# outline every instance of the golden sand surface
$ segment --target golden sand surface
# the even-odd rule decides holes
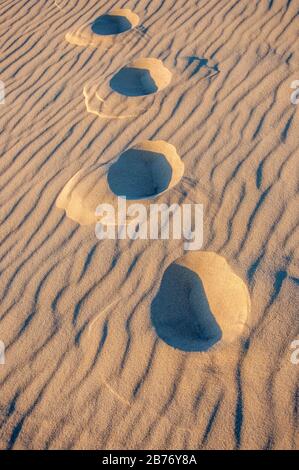
[[[299,78],[298,0],[138,0],[134,1],[66,0],[1,0],[0,5],[0,79],[5,98],[0,105],[0,210],[0,340],[5,348],[5,365],[0,361],[0,449],[298,449],[298,366],[291,361],[291,344],[298,336],[298,194],[299,112],[294,84]],[[116,196],[124,189],[132,199],[173,204],[204,204],[204,239],[202,250],[185,252],[183,240],[99,240],[95,235],[95,209],[100,202],[115,203]]]

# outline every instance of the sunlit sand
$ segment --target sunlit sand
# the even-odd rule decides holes
[[[125,449],[195,450],[298,449],[298,279],[299,38],[298,33],[298,0],[178,0],[125,2],[93,0],[1,0],[0,5],[1,43],[0,109],[0,207],[0,449]],[[159,205],[169,208],[199,207],[200,227],[195,216],[189,219],[200,245],[195,249],[178,236],[148,237],[127,237],[129,227],[143,234],[149,208]],[[126,212],[123,219],[103,219],[102,203],[117,211],[120,202],[146,209],[144,220]],[[115,237],[100,237],[100,228],[114,233]]]

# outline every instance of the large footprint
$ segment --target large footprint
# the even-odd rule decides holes
[[[65,39],[70,43],[75,45],[89,47],[87,46],[97,47],[102,45],[106,47],[112,46],[119,37],[125,38],[139,25],[139,16],[129,9],[115,9],[100,16],[93,21],[85,24],[67,33]]]
[[[145,112],[153,106],[161,104],[166,92],[169,96],[173,91],[181,97],[191,87],[198,87],[202,80],[207,80],[213,77],[219,72],[216,64],[211,63],[206,59],[194,56],[181,57],[177,58],[174,53],[162,54],[163,60],[150,57],[137,59],[113,73],[106,76],[99,75],[91,81],[86,83],[83,90],[87,111],[105,119],[124,119],[133,118]]]
[[[85,98],[86,107],[88,111],[106,119],[123,119],[137,116],[147,109],[152,105],[157,94],[166,88],[170,83],[172,78],[172,74],[164,65],[161,60],[154,58],[140,58],[123,67],[115,73],[107,77],[103,77],[86,84],[83,91]]]
[[[159,292],[152,304],[151,313],[152,322],[159,337],[172,347],[187,351],[206,351],[215,345],[232,342],[243,334],[248,319],[250,307],[250,300],[247,288],[243,281],[234,273],[224,258],[212,252],[192,252],[179,259],[170,265],[164,274]]]
[[[116,210],[118,203],[118,196],[125,196],[129,203],[141,201],[145,204],[174,187],[182,178],[184,171],[184,165],[174,146],[164,141],[144,141],[133,146],[125,151],[113,162],[105,165],[98,163],[76,173],[66,185],[58,196],[56,203],[57,207],[65,210],[68,217],[82,225],[96,224],[98,220],[96,210],[100,203],[111,204]]]

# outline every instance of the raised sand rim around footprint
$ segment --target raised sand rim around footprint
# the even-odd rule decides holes
[[[140,58],[131,62],[108,77],[98,79],[86,84],[83,91],[87,110],[102,118],[109,119],[122,119],[135,117],[144,112],[153,105],[156,94],[167,88],[172,79],[172,74],[163,63],[160,59],[148,57],[149,58]]]
[[[129,9],[114,9],[96,18],[93,22],[81,26],[67,33],[65,39],[72,44],[83,46],[91,46],[95,47],[103,43],[109,43],[118,37],[134,29],[140,22],[139,16]]]
[[[170,84],[172,76],[171,72],[164,66],[161,60],[154,58],[141,58],[134,61],[122,68],[114,75],[110,81],[110,87],[115,91],[126,96],[142,96],[155,93],[164,89]]]
[[[116,197],[121,196],[125,197],[133,203],[140,201],[147,204],[155,198],[174,187],[181,179],[184,173],[184,165],[174,146],[164,141],[145,141],[136,144],[122,153],[112,164],[103,165],[97,164],[77,172],[65,186],[59,195],[56,202],[57,207],[64,209],[68,217],[82,225],[96,224],[97,219],[95,212],[99,204],[111,204],[116,210],[118,202]]]
[[[159,291],[152,304],[151,313],[152,322],[159,337],[172,347],[187,351],[206,351],[216,344],[232,342],[241,336],[247,323],[250,310],[250,299],[248,290],[243,280],[234,273],[224,258],[212,252],[192,252],[179,259],[170,265],[164,274]]]
[[[126,32],[131,29],[135,27],[139,24],[139,17],[129,9],[114,9],[108,13],[101,16],[94,21],[91,28],[94,33],[98,35],[108,36],[111,35],[117,35]]]

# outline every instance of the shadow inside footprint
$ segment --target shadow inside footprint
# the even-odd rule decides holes
[[[157,195],[167,189],[170,183],[172,176],[172,170],[171,166],[163,154],[150,151],[134,149],[126,150],[113,165],[109,169],[107,177],[109,186],[113,193],[119,196],[124,196],[129,200],[149,198]]]
[[[132,25],[128,19],[124,16],[119,16],[106,14],[101,16],[95,20],[91,27],[93,33],[104,36],[109,35],[116,35],[127,31],[131,29]]]
[[[221,339],[222,333],[220,328],[210,308],[203,284],[199,276],[193,271],[183,266],[173,263],[169,267],[164,274],[159,291],[152,303],[151,308],[151,320],[158,336],[169,345],[184,351],[206,351]]]
[[[141,69],[132,67],[123,67],[120,71],[116,73],[110,81],[110,87],[116,92],[122,95],[130,97],[145,96],[157,92],[158,88],[149,71],[145,69]]]

